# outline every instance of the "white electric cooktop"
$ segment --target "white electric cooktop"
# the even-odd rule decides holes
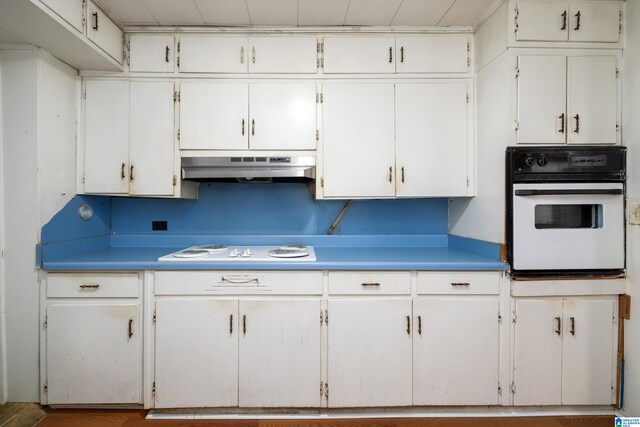
[[[230,246],[219,244],[193,246],[158,258],[158,261],[183,262],[248,262],[312,262],[316,261],[316,255],[313,247],[304,245],[264,246]]]

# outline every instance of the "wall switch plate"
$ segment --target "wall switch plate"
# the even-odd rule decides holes
[[[640,204],[631,204],[629,208],[629,224],[636,225],[640,225]]]
[[[167,231],[168,227],[168,225],[167,221],[152,221],[152,230],[155,231]]]

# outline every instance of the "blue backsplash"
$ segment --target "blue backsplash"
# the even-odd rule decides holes
[[[117,234],[199,234],[222,235],[324,235],[344,205],[345,201],[315,201],[307,184],[298,183],[250,184],[230,183],[202,183],[199,189],[198,200],[111,198],[111,232]],[[407,199],[403,200],[354,200],[333,234],[351,235],[448,234],[448,199]],[[151,231],[151,221],[168,221],[168,231]]]

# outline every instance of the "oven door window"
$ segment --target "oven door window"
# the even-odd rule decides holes
[[[537,204],[535,208],[534,216],[536,229],[595,229],[603,227],[603,206],[600,204]]]

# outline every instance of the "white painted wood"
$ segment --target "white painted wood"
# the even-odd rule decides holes
[[[48,273],[46,281],[46,298],[125,298],[123,297],[136,298],[139,296],[138,282],[138,273],[110,273],[106,274],[88,273]]]
[[[580,2],[570,3],[569,7],[569,11],[571,18],[569,29],[569,40],[577,42],[620,42],[619,17],[621,6],[619,2],[611,1],[591,2]],[[577,15],[580,12],[580,25],[578,28]]]
[[[568,37],[570,21],[569,16],[569,4],[565,1],[547,2],[523,0],[517,1],[518,15],[518,26],[516,34],[516,40],[521,41],[567,41]],[[566,27],[565,22],[564,13],[566,13]]]
[[[161,299],[156,301],[155,362],[155,408],[199,407],[217,407],[238,406],[238,300],[214,300]]]
[[[551,143],[560,144],[564,143],[571,124],[570,120],[566,116],[566,90],[567,84],[566,69],[566,56],[559,56],[519,55],[518,61],[519,76],[517,80],[518,92],[517,119],[519,123],[517,134],[517,143],[522,144],[535,143],[533,144]],[[562,115],[564,115],[564,131],[562,131]]]
[[[198,10],[206,25],[221,26],[250,26],[251,23],[246,3],[235,0],[194,0]]]
[[[86,80],[85,85],[85,139],[84,143],[85,171],[85,192],[101,194],[128,194],[129,142],[129,82],[121,80]],[[124,177],[121,176],[124,169]]]
[[[316,83],[256,83],[250,85],[249,92],[250,125],[247,126],[247,130],[250,134],[249,148],[253,150],[314,150],[316,146],[316,133],[318,129],[316,121]]]
[[[181,73],[246,73],[248,69],[248,64],[250,57],[248,49],[248,38],[235,36],[180,36],[180,64],[179,68]]]
[[[588,280],[580,279],[578,280],[543,280],[527,281],[523,280],[511,281],[510,286],[510,294],[515,297],[534,296],[573,296],[596,295],[617,295],[626,293],[626,279],[604,279]]]
[[[175,190],[174,173],[175,149],[174,136],[174,85],[173,81],[147,82],[133,81],[130,85],[130,155],[129,192],[133,195],[173,195]]]
[[[104,5],[113,13],[121,24],[126,25],[158,25],[157,21],[146,6],[142,0],[101,0]]]
[[[562,299],[531,299],[529,300],[515,300],[515,316],[516,314],[514,349],[514,368],[513,379],[516,389],[513,401],[514,405],[560,405],[562,401],[561,389],[562,369],[562,324],[558,330],[557,318],[562,319]]]
[[[412,337],[410,327],[407,334],[408,323],[407,318],[411,321],[412,303],[410,298],[386,299],[357,298],[359,299],[328,300],[328,380],[329,392],[328,403],[329,407],[408,406],[412,404]]]
[[[280,73],[315,74],[318,68],[317,45],[317,38],[314,36],[296,36],[291,35],[284,37],[249,37],[249,45],[248,60],[250,73]]]
[[[161,25],[203,25],[204,22],[198,9],[193,1],[182,1],[152,0],[143,0],[144,5],[158,22]]]
[[[567,139],[568,143],[587,144],[615,144],[617,140],[617,108],[618,104],[616,71],[617,63],[616,56],[572,56],[568,58],[567,73],[567,112],[569,119]],[[576,115],[580,116],[578,129]]]
[[[417,273],[417,284],[416,286],[418,294],[442,295],[497,295],[499,292],[500,276],[500,272],[466,272],[462,271],[450,272],[432,272],[422,271]]]
[[[329,284],[328,291],[330,295],[409,295],[411,291],[410,286],[410,272],[382,272],[378,271],[372,272],[349,272],[329,271]]]
[[[129,50],[130,54],[129,69],[130,72],[147,72],[172,73],[175,68],[175,60],[174,35],[144,35],[136,34],[129,37]]]
[[[83,0],[39,0],[50,8],[70,25],[80,32],[83,32]]]
[[[298,0],[298,26],[338,26],[343,25],[349,4],[349,0],[324,0],[321,2],[314,0]]]
[[[251,24],[254,26],[295,26],[297,23],[297,0],[246,0],[246,4],[251,18]]]
[[[498,321],[499,303],[497,299],[488,299],[453,297],[445,299],[416,299],[413,303],[413,405],[498,405],[499,341],[499,325]]]
[[[383,26],[389,26],[402,1],[400,0],[350,0],[348,10],[345,18],[344,25],[355,25],[362,26],[366,25]]]
[[[395,193],[394,173],[395,159],[394,128],[394,84],[389,84],[346,83],[348,84],[323,84],[323,129],[322,136],[324,169],[321,176],[324,180],[324,196],[348,198],[357,197],[393,197]]]
[[[180,149],[222,149],[233,150],[248,149],[250,128],[248,106],[249,93],[248,85],[244,83],[185,82],[180,84]]]
[[[241,325],[239,359],[239,407],[319,407],[321,399],[319,391],[320,383],[320,310],[321,302],[318,298],[313,300],[276,299],[264,300],[241,300],[239,314]]]
[[[612,321],[615,317],[613,299],[565,299],[563,310],[564,323],[563,328],[562,381],[562,405],[576,404],[581,405],[608,405],[616,401],[612,397],[612,389],[614,382],[611,369],[613,358],[613,335],[618,326]]]
[[[184,295],[243,294],[296,295],[322,295],[322,271],[156,271],[155,276],[155,295]]]
[[[401,73],[466,73],[470,67],[468,60],[470,54],[467,49],[470,42],[470,37],[466,35],[424,35],[422,36],[405,36],[396,38],[396,72]]]
[[[382,36],[378,37],[370,36],[359,37],[351,36],[325,36],[324,41],[324,66],[323,70],[325,74],[348,73],[394,73],[397,53],[395,48],[396,42],[394,37]]]
[[[90,304],[74,305],[52,304],[47,307],[47,362],[48,404],[94,404],[141,403],[141,324],[138,304]]]
[[[435,26],[455,2],[455,0],[403,0],[394,17],[391,23],[392,26]]]
[[[449,8],[444,16],[440,20],[437,25],[440,27],[453,26],[465,26],[476,27],[485,14],[496,2],[493,0],[456,0],[454,4]]]
[[[467,196],[469,175],[468,160],[468,130],[470,109],[467,99],[470,91],[466,81],[406,84],[396,84],[396,107],[395,111],[396,133],[396,192],[398,197],[443,196]]]
[[[100,48],[120,64],[123,64],[123,32],[110,18],[91,1],[87,1],[87,6],[86,31],[88,39],[94,42]]]

